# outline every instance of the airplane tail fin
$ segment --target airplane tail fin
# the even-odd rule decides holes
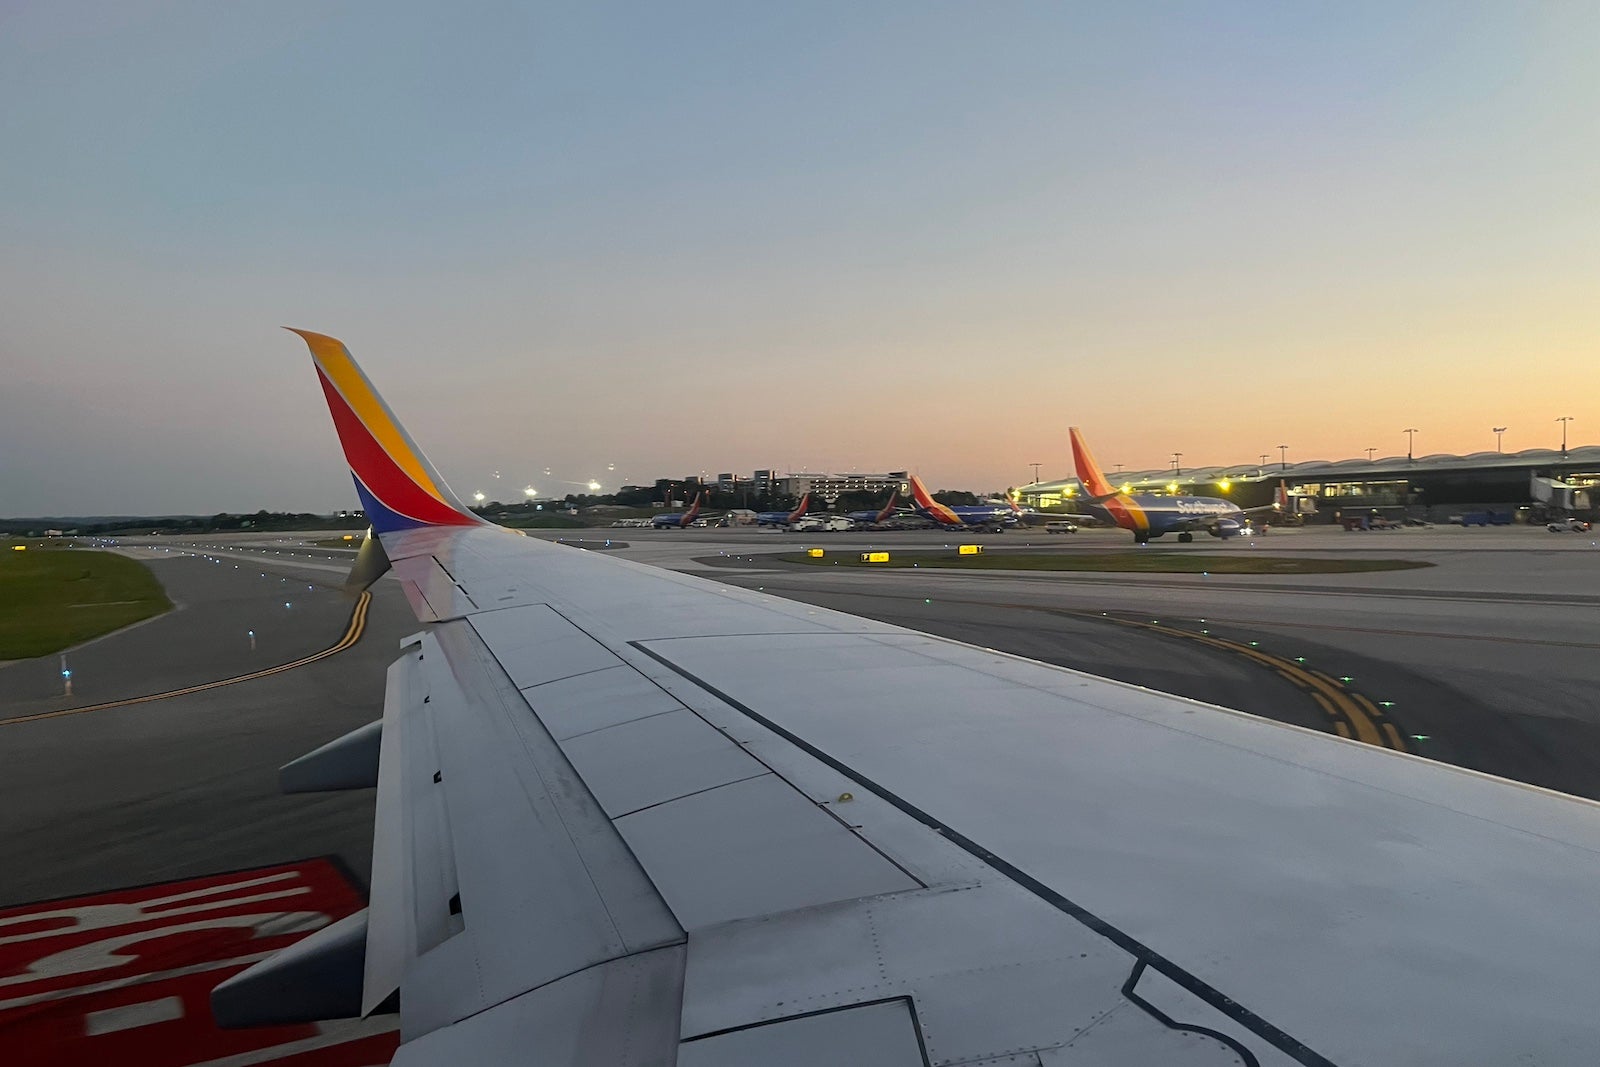
[[[697,496],[689,509],[681,518],[681,525],[687,527],[695,521],[709,495],[707,491],[701,491]]]
[[[897,501],[898,493],[898,489],[891,491],[891,495],[885,507],[874,517],[874,524],[880,524],[888,520],[894,513]]]
[[[811,494],[808,490],[802,497],[796,509],[787,516],[787,521],[791,523],[797,521],[805,515],[809,508]]]
[[[1069,427],[1069,433],[1077,475],[1092,499],[1104,499],[1117,495],[1117,491],[1109,483],[1089,449],[1077,427]]]
[[[913,498],[917,506],[929,517],[942,524],[956,526],[963,525],[959,517],[945,505],[937,501],[915,474],[910,474],[909,480]]]
[[[339,340],[321,334],[290,328],[307,343],[360,499],[372,529],[378,534],[431,526],[474,526],[486,524],[455,496],[410,437]]]

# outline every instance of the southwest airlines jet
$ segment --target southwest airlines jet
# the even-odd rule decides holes
[[[886,505],[882,509],[855,511],[847,513],[847,517],[858,524],[869,525],[880,525],[886,522],[895,514],[898,495],[898,490],[892,492]]]
[[[337,339],[303,333],[371,527],[352,593],[390,572],[416,616],[379,690],[383,717],[294,761],[279,780],[297,792],[375,787],[369,906],[336,921],[308,905],[280,929],[256,923],[251,965],[215,987],[211,1014],[224,1026],[297,1025],[349,1017],[340,1033],[400,1035],[393,1067],[706,1067],[731,1064],[1016,1065],[1143,1067],[1526,1064],[1593,1067],[1600,986],[1600,807],[1588,800],[851,615],[527,536],[484,522],[455,497]],[[306,935],[275,955],[254,946],[286,930]],[[92,964],[138,933],[83,948]],[[242,941],[258,915],[236,915]]]
[[[1003,505],[950,506],[938,502],[915,474],[909,477],[916,514],[945,527],[958,528],[974,528],[998,533],[1021,522],[1022,510],[1013,502]]]
[[[1226,500],[1204,497],[1120,492],[1108,482],[1076,427],[1069,430],[1077,473],[1089,497],[1084,502],[1096,516],[1132,532],[1136,543],[1142,544],[1168,533],[1177,533],[1179,542],[1192,542],[1194,531],[1203,531],[1221,539],[1242,534],[1248,530],[1248,514],[1252,511],[1277,510],[1277,505],[1245,510]]]
[[[758,513],[756,520],[757,526],[775,526],[786,527],[799,521],[808,511],[811,493],[807,492],[802,497],[797,507],[792,511],[774,511]]]
[[[653,528],[687,528],[696,520],[709,494],[704,492],[698,494],[691,507],[681,513],[665,513],[654,516],[651,523]]]

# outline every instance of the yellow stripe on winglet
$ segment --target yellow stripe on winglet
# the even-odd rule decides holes
[[[391,459],[420,487],[442,503],[449,503],[434,484],[420,460],[341,341],[335,338],[286,326],[306,341],[317,363]]]

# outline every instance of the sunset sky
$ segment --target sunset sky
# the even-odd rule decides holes
[[[1556,416],[1573,415],[1572,444],[1600,442],[1600,7],[1591,3],[798,3],[536,4],[9,2],[0,17],[0,515],[332,510],[356,501],[307,355],[285,324],[341,336],[456,491],[517,499],[527,483],[550,492],[708,471],[914,469],[935,486],[987,490],[1070,473],[1066,426],[1081,425],[1102,462],[1134,469],[1244,462],[1287,441],[1290,460],[1405,454],[1404,427],[1418,427],[1417,454],[1490,450],[1501,425],[1507,451],[1560,444]]]

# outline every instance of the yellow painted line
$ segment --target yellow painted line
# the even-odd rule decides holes
[[[305,666],[344,651],[358,642],[364,632],[372,594],[367,591],[362,593],[353,610],[346,630],[340,640],[330,647],[297,660],[241,675],[170,691],[75,708],[70,708],[0,720],[0,726],[9,726],[141,704],[210,690],[258,679]]]
[[[1342,721],[1347,721],[1357,740],[1403,752],[1408,750],[1397,729],[1385,720],[1384,725],[1392,727],[1385,733],[1380,733],[1378,719],[1382,716],[1371,702],[1346,690],[1340,682],[1321,672],[1305,668],[1292,661],[1263,652],[1256,648],[1209,635],[1196,633],[1176,627],[1168,627],[1105,615],[1087,615],[1086,618],[1097,618],[1184,638],[1247,657],[1272,668],[1282,677],[1299,687],[1308,690],[1331,719],[1341,736],[1351,737],[1350,731],[1338,729]]]
[[[1351,715],[1344,709],[1336,706],[1329,698],[1319,691],[1313,691],[1312,696],[1334,722],[1348,722],[1354,731],[1355,739],[1373,745],[1383,746],[1383,740],[1374,723],[1365,716]]]
[[[1357,739],[1384,747],[1395,747],[1400,751],[1406,751],[1402,743],[1392,746],[1386,743],[1368,709],[1376,713],[1376,708],[1368,701],[1363,708],[1361,700],[1343,688],[1341,683],[1322,672],[1303,668],[1298,665],[1247,646],[1207,635],[1197,635],[1173,627],[1162,632],[1178,633],[1219,648],[1237,652],[1273,666],[1305,688],[1310,688],[1314,697],[1326,698],[1327,706],[1338,709],[1335,718],[1344,717],[1352,724]]]

